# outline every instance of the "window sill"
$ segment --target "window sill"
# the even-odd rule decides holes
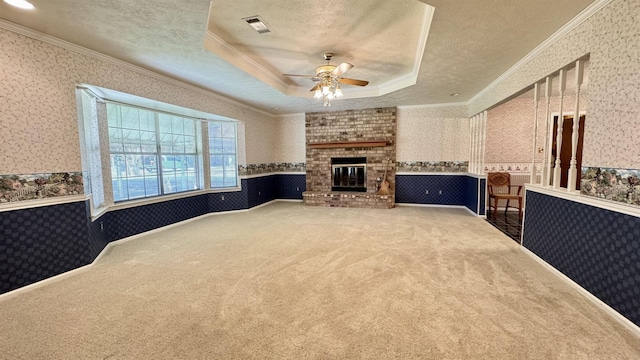
[[[91,218],[92,222],[96,220],[107,212],[112,211],[125,209],[154,204],[168,201],[213,193],[237,192],[242,190],[241,186],[231,188],[222,188],[199,190],[179,193],[135,200],[126,201],[103,207],[92,211]]]

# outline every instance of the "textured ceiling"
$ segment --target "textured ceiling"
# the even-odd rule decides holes
[[[594,0],[539,0],[533,1],[479,0],[396,0],[328,0],[321,2],[302,0],[282,0],[268,1],[246,0],[170,0],[33,0],[36,11],[18,10],[0,1],[0,18],[212,91],[273,114],[322,111],[322,104],[309,97],[289,96],[237,65],[235,59],[225,58],[205,49],[207,37],[213,34],[237,51],[237,56],[250,59],[273,74],[290,73],[313,74],[315,67],[324,63],[322,53],[328,51],[337,53],[332,63],[351,62],[356,66],[344,76],[371,81],[372,88],[407,71],[415,64],[423,18],[417,9],[423,9],[422,2],[435,8],[427,39],[416,76],[417,84],[380,96],[332,101],[331,110],[389,106],[455,103],[469,100],[590,4]],[[270,34],[258,35],[240,19],[259,14],[275,31]],[[305,79],[280,78],[288,85],[306,88]],[[353,88],[344,88],[345,95]]]

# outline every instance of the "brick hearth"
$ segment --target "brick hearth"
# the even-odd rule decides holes
[[[303,204],[311,206],[357,207],[376,208],[394,208],[395,198],[396,120],[397,109],[394,107],[332,112],[306,113],[306,173],[307,191],[303,193]],[[335,157],[367,157],[367,192],[331,192],[331,159]],[[376,195],[378,188],[377,178],[383,178],[386,166],[387,170],[386,178],[389,182],[392,195]]]

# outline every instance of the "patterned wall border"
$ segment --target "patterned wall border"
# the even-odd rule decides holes
[[[484,172],[502,172],[517,173],[530,174],[531,168],[531,163],[485,163],[484,168]],[[542,164],[536,164],[536,173],[541,175],[542,168]]]
[[[468,171],[468,161],[454,162],[456,161],[414,161],[410,162],[397,162],[397,167],[396,172],[463,172],[463,173]]]
[[[298,163],[276,163],[254,164],[238,165],[238,171],[240,176],[260,174],[266,173],[281,172],[306,172],[306,165],[303,161]]]
[[[0,175],[0,203],[5,203],[48,198],[72,195],[80,195],[84,194],[83,176],[81,172],[63,172],[57,173],[22,174],[16,175]]]
[[[581,172],[581,194],[607,200],[640,207],[640,169],[620,169],[600,167],[582,167]]]

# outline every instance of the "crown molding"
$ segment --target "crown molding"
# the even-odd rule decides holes
[[[146,76],[207,96],[265,115],[273,117],[273,114],[229,98],[214,92],[182,81],[141,67],[87,48],[60,39],[34,30],[14,23],[0,18],[0,28],[55,46],[59,47],[72,52],[114,65],[127,70]]]
[[[560,39],[566,35],[603,8],[609,4],[612,0],[596,0],[548,38],[530,52],[487,86],[470,99],[467,103],[468,106],[473,103],[492,89],[512,75],[526,64],[533,60],[543,52],[549,48]]]
[[[219,56],[233,65],[281,92],[287,94],[291,91],[290,86],[273,73],[218,36],[207,29],[204,40],[204,48]]]

